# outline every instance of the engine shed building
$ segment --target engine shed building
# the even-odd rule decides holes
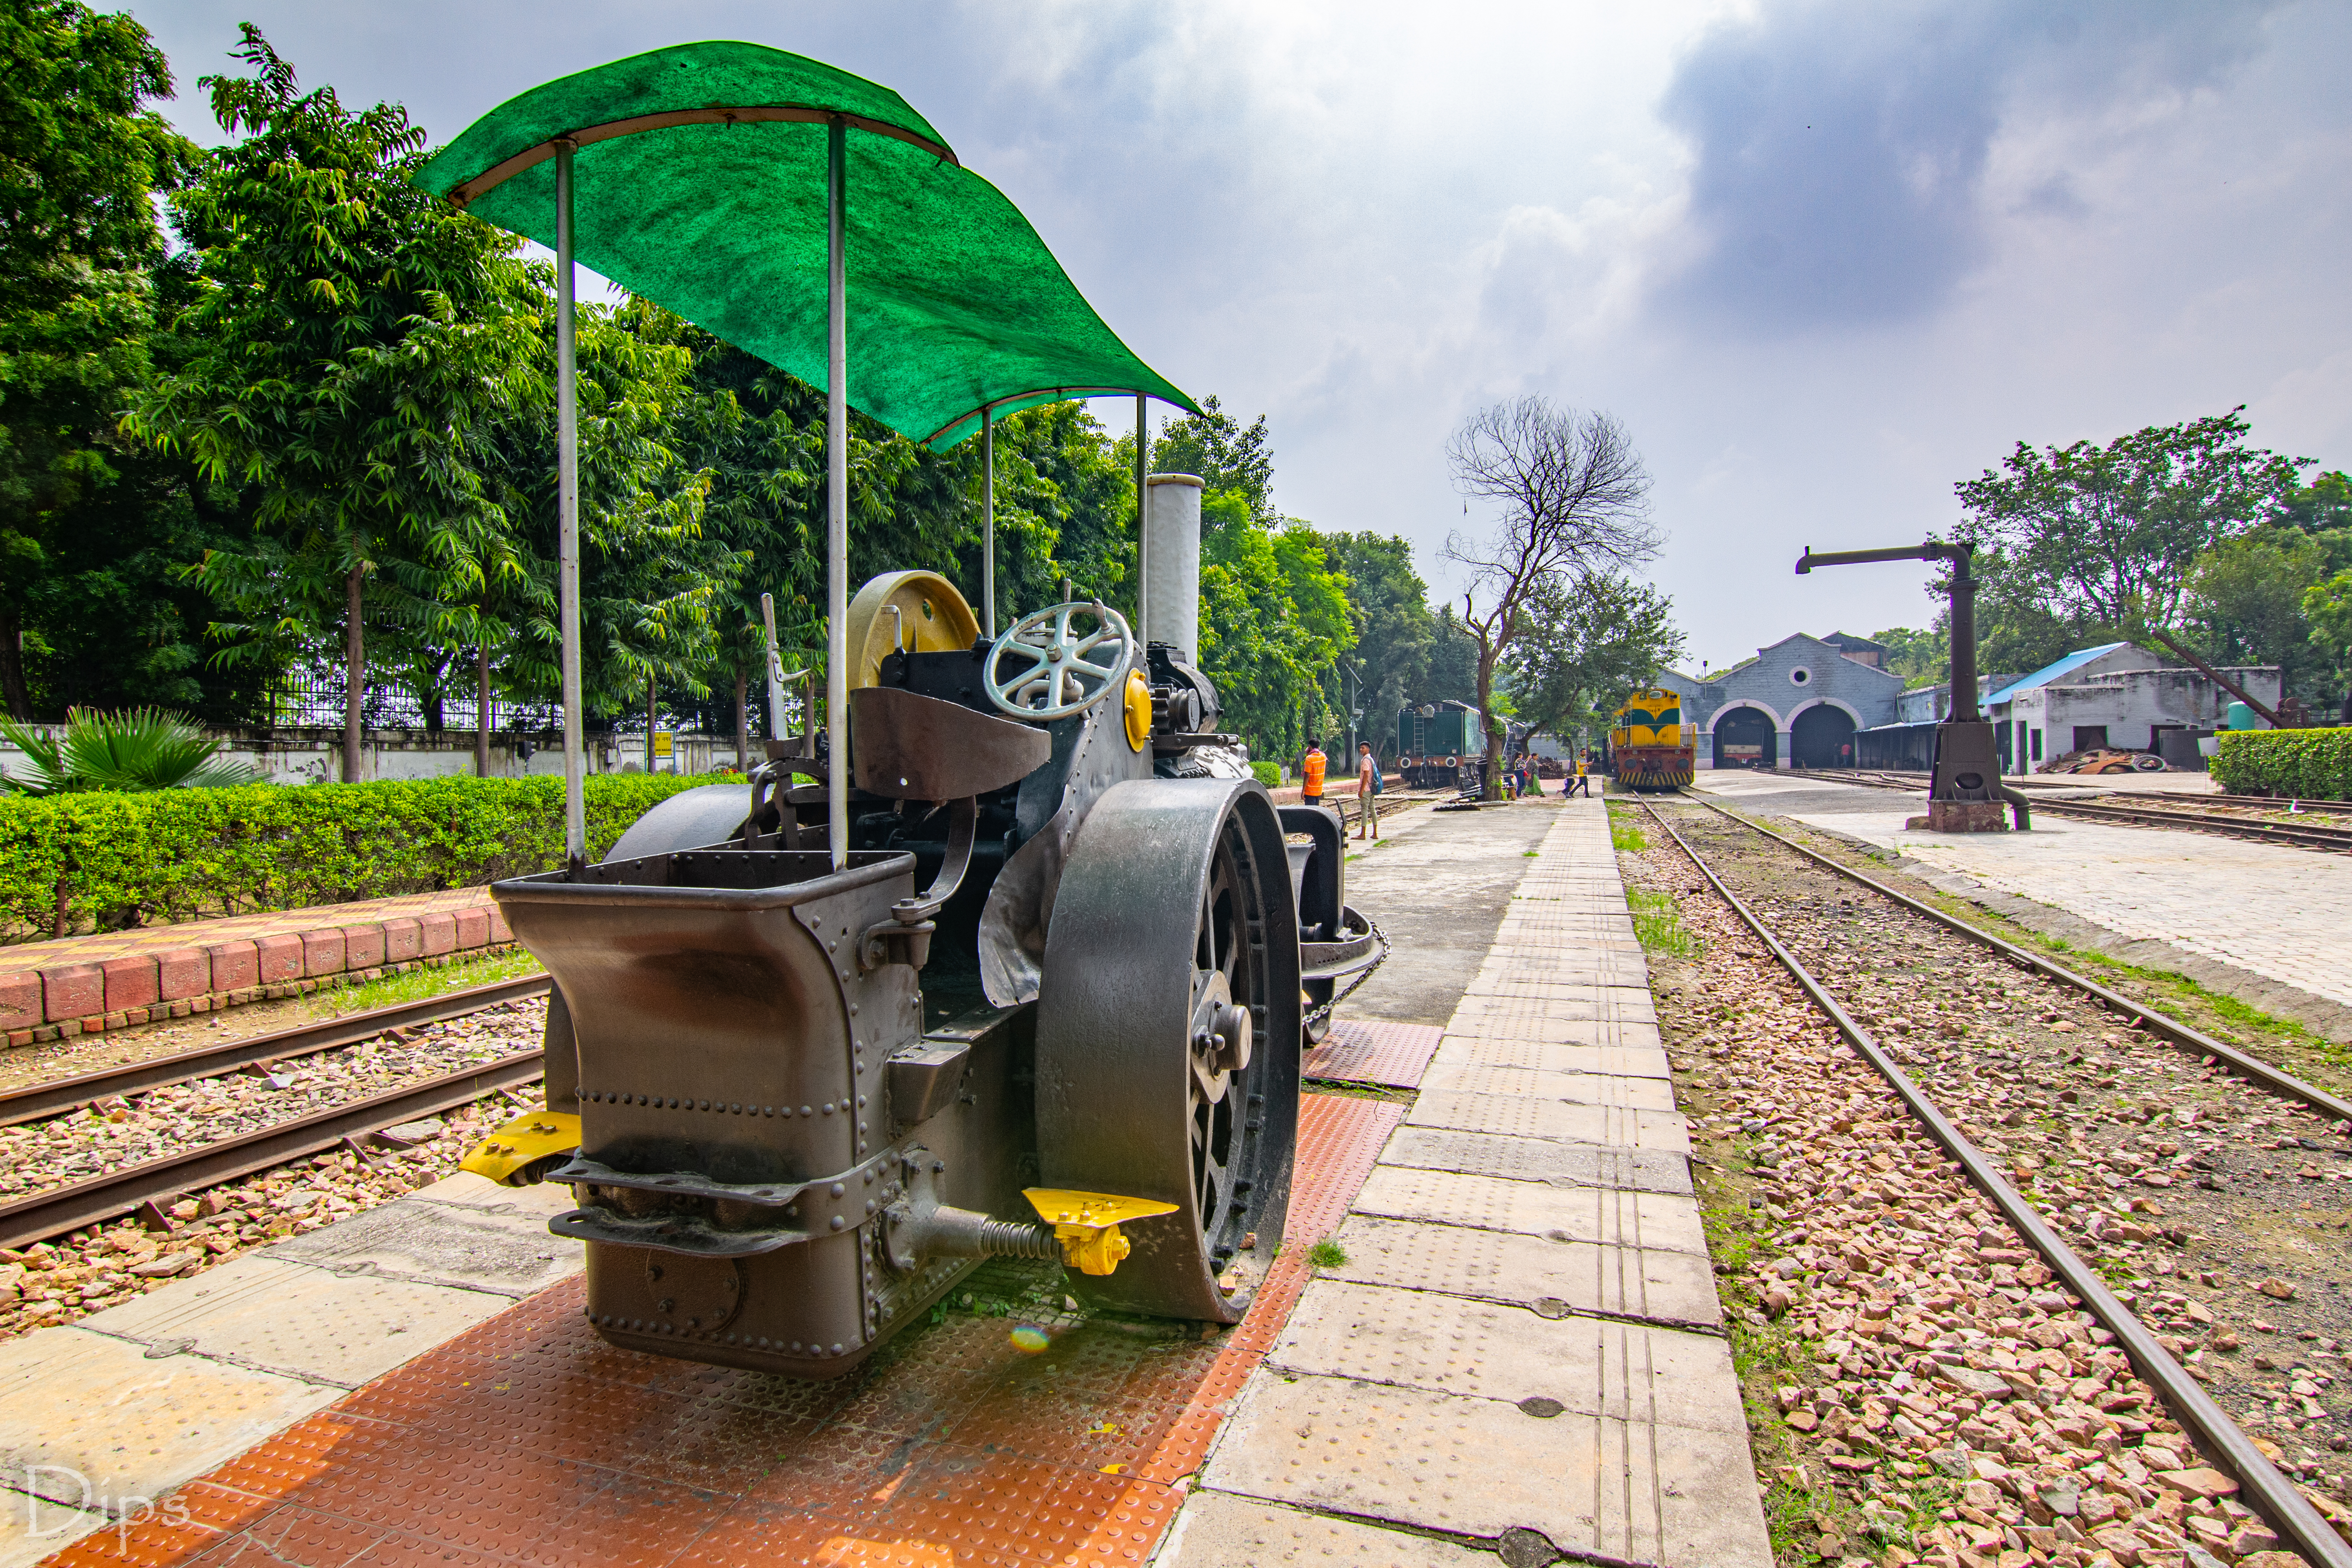
[[[1696,764],[1698,768],[1735,767],[1766,769],[1850,767],[1855,765],[1855,732],[1893,723],[1904,681],[1875,665],[1885,651],[1878,644],[1838,633],[1827,638],[1795,633],[1733,666],[1693,677],[1675,670],[1663,673],[1658,683],[1683,697],[1685,723],[1696,731]]]

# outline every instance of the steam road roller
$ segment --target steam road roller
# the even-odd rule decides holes
[[[551,1228],[587,1244],[589,1315],[604,1339],[632,1348],[814,1378],[849,1371],[990,1255],[1061,1260],[1075,1291],[1097,1307],[1224,1322],[1237,1321],[1280,1238],[1291,1179],[1300,1059],[1310,1003],[1376,959],[1370,923],[1345,903],[1340,826],[1321,807],[1278,807],[1254,779],[1217,775],[1219,695],[1180,641],[1141,643],[1118,611],[1089,600],[1042,607],[989,640],[945,578],[913,571],[869,582],[850,608],[848,853],[833,868],[824,734],[781,742],[746,785],[710,785],[671,797],[630,828],[599,865],[497,883],[504,917],[555,979],[547,1040],[549,1110],[500,1130],[470,1165],[499,1179],[569,1183],[578,1200]]]
[[[608,1342],[642,1351],[819,1379],[847,1373],[991,1256],[1059,1261],[1075,1291],[1103,1309],[1232,1322],[1243,1314],[1280,1237],[1290,1188],[1301,1047],[1345,984],[1377,962],[1377,930],[1345,904],[1340,825],[1322,809],[1279,808],[1254,780],[1197,657],[1201,480],[1144,472],[1147,397],[1201,413],[1097,318],[1024,216],[895,91],[819,61],[740,41],[664,47],[539,85],[487,112],[414,175],[439,198],[549,247],[556,257],[557,480],[566,822],[563,868],[494,886],[507,921],[551,973],[545,1109],[499,1130],[466,1163],[497,1181],[564,1183],[576,1201],[551,1227],[586,1245],[588,1318]],[[688,790],[651,811],[592,864],[584,806],[574,264],[586,265],[825,393],[824,665],[791,702],[770,618],[767,758],[746,783]],[[998,631],[992,447],[993,421],[1038,404],[1111,394],[1137,400],[1139,625],[1075,586]],[[933,450],[980,438],[982,616],[943,575],[896,570],[849,594],[851,409]]]

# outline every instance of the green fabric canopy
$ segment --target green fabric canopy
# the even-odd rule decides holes
[[[1197,405],[1129,351],[1087,304],[1020,211],[987,181],[961,167],[937,132],[891,89],[802,57],[745,42],[710,41],[654,50],[540,86],[490,110],[429,162],[417,179],[489,222],[552,247],[555,240],[554,139],[575,139],[573,243],[578,262],[821,389],[826,385],[826,121],[846,119],[845,271],[850,395],[856,407],[912,438],[944,448],[976,432],[983,406],[1003,413],[1076,395],[1145,393],[1197,414]]]

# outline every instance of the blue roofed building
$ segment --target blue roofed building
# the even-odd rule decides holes
[[[2221,725],[2232,695],[2202,672],[2125,640],[2082,648],[2026,675],[1990,675],[1983,679],[1979,710],[1992,721],[2003,772],[2021,774],[2048,760],[2072,752],[2102,749],[2166,752],[2166,731],[2206,732]],[[1894,721],[1859,735],[1855,743],[1860,766],[1925,771],[1933,756],[1933,725],[1949,710],[1948,687],[1941,684],[1902,692]],[[2231,684],[2274,707],[2283,696],[2282,673],[2277,667],[2229,667],[2220,671]],[[2195,755],[2185,744],[2171,749],[2176,762]]]

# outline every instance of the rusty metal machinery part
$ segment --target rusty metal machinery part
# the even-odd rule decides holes
[[[2110,1289],[2098,1273],[2072,1250],[2035,1209],[1953,1124],[1868,1033],[1726,885],[1662,813],[1643,807],[1683,850],[1712,888],[1755,934],[1861,1056],[1879,1073],[1937,1142],[1958,1161],[1970,1182],[1981,1190],[2089,1311],[2113,1333],[2139,1373],[2158,1388],[2182,1421],[2235,1473],[2250,1503],[2297,1549],[2320,1568],[2352,1568],[2351,1548]],[[1785,840],[1727,812],[1721,815],[1785,844]]]
[[[922,570],[907,570],[878,575],[867,581],[848,605],[845,620],[848,686],[853,691],[877,684],[881,663],[893,650],[952,651],[970,647],[981,634],[977,618],[957,588],[939,574]]]
[[[1058,890],[1037,1007],[1035,1109],[1041,1177],[1050,1186],[1131,1194],[1176,1205],[1175,1213],[1136,1227],[1131,1254],[1108,1277],[1072,1276],[1072,1288],[1098,1307],[1231,1323],[1240,1319],[1283,1231],[1296,1142],[1301,1022],[1297,927],[1281,822],[1265,790],[1253,780],[1129,781],[1107,790],[1081,826]]]

